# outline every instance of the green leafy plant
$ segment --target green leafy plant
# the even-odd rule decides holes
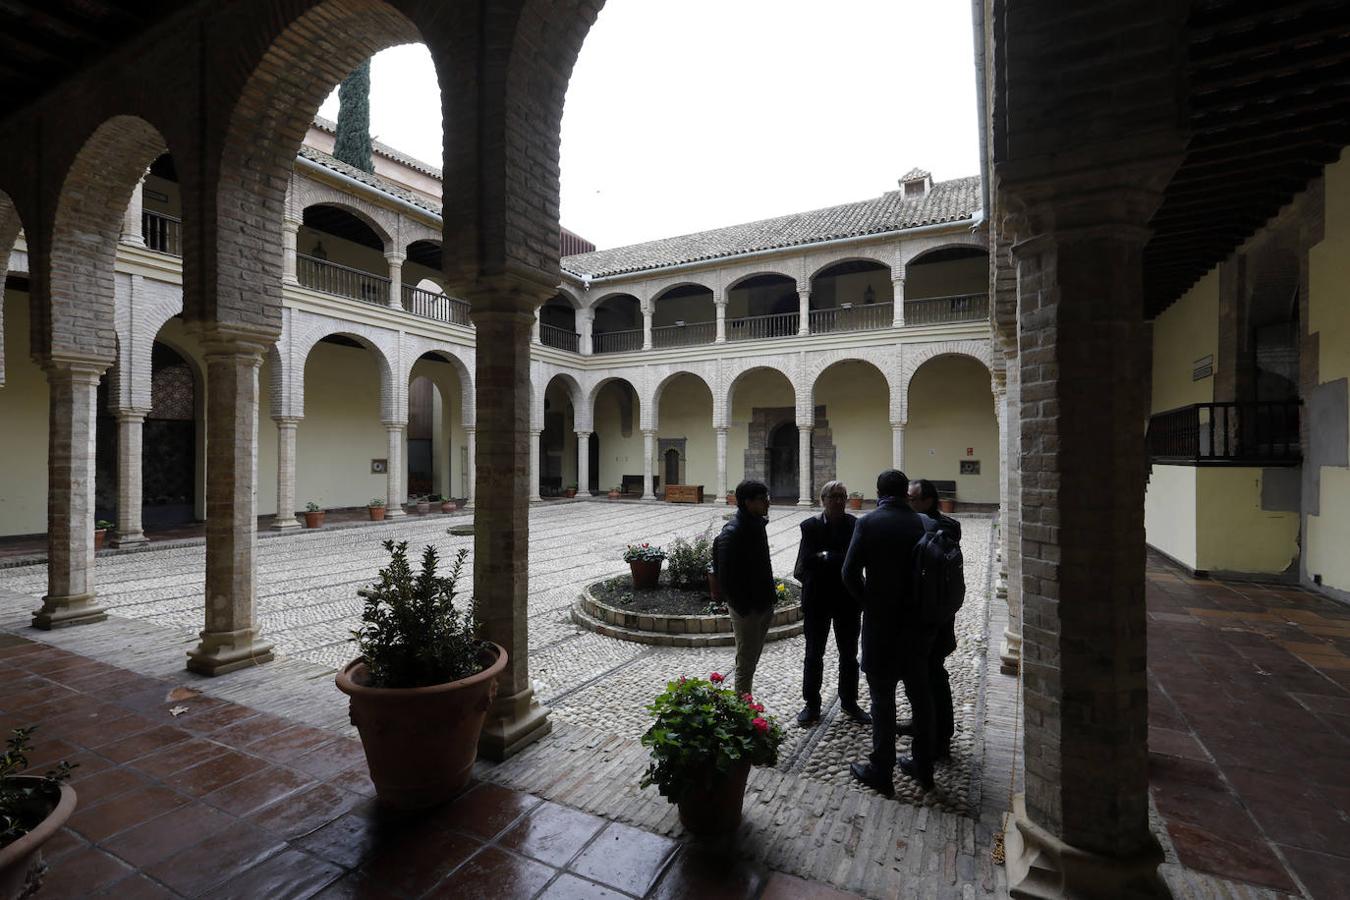
[[[862,499],[864,495],[862,492],[854,491],[848,493],[849,499]]]
[[[682,677],[668,683],[667,688],[646,709],[655,716],[655,722],[641,738],[641,743],[651,750],[652,760],[641,781],[641,786],[657,785],[660,794],[677,803],[690,789],[705,788],[728,775],[737,764],[747,762],[753,765],[775,765],[784,735],[782,729],[749,694],[737,696],[732,688],[724,687],[725,677],[715,671],[707,679]]]
[[[712,564],[713,548],[713,540],[710,529],[691,539],[678,538],[669,545],[667,570],[671,585],[694,588],[707,588],[706,576]]]
[[[483,669],[482,654],[489,644],[476,638],[471,608],[463,611],[455,605],[456,586],[469,550],[459,549],[448,576],[438,574],[439,556],[434,546],[428,545],[423,551],[420,572],[414,573],[407,559],[407,542],[384,541],[382,546],[392,555],[389,565],[379,570],[378,580],[367,589],[361,627],[353,632],[352,639],[370,671],[370,686],[385,688],[409,688],[448,683],[471,675]]]
[[[385,500],[381,498],[377,497],[371,499],[368,504],[369,507],[374,508],[383,508],[385,505]]]
[[[654,546],[649,543],[627,545],[622,559],[626,562],[658,562],[664,560],[667,555],[664,549],[658,546]]]
[[[37,726],[14,729],[7,740],[5,753],[0,754],[0,847],[4,847],[22,837],[45,818],[55,805],[58,785],[70,777],[71,770],[78,766],[63,761],[35,782],[20,782],[13,777],[21,774],[28,768],[28,754],[31,750],[30,736]]]
[[[313,501],[306,502],[306,512],[318,512],[322,511],[322,507]]]
[[[96,521],[95,530],[107,530],[115,528],[115,523],[101,519]]]
[[[432,494],[427,497],[428,502],[434,503],[438,503],[442,502],[442,497],[438,494]]]

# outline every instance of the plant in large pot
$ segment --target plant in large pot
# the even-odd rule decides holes
[[[113,522],[105,520],[97,520],[94,532],[94,544],[95,550],[101,549],[104,545],[107,532],[115,527]]]
[[[670,544],[667,556],[668,577],[672,586],[694,590],[706,588],[715,600],[719,592],[715,576],[712,571],[713,555],[713,537],[710,528],[692,539],[678,538]]]
[[[304,515],[306,528],[312,529],[322,527],[326,513],[318,503],[311,501],[306,503],[306,509]]]
[[[386,511],[385,501],[381,498],[377,497],[370,500],[367,507],[371,521],[382,521],[385,519]]]
[[[848,508],[854,510],[861,510],[864,496],[861,492],[855,492],[848,493]]]
[[[350,697],[350,717],[359,732],[379,801],[395,808],[412,809],[436,805],[458,794],[468,783],[485,717],[497,691],[497,677],[508,661],[504,648],[476,637],[472,612],[455,605],[456,586],[469,551],[460,549],[447,577],[439,574],[439,557],[433,545],[423,551],[420,572],[414,572],[407,558],[407,542],[384,542],[392,558],[366,593],[361,627],[352,633],[360,655],[337,675],[337,687]]]
[[[781,728],[749,694],[740,696],[724,685],[725,677],[715,672],[707,679],[682,677],[672,682],[647,708],[656,719],[640,741],[651,750],[652,759],[641,783],[643,787],[655,784],[662,795],[678,806],[681,823],[694,835],[728,834],[740,824],[746,782],[751,765],[775,765],[784,736]]]
[[[655,589],[658,583],[662,562],[666,557],[665,551],[660,546],[654,546],[649,543],[627,545],[623,558],[630,566],[634,588],[638,590]]]
[[[41,858],[41,847],[66,823],[76,807],[75,790],[62,782],[69,778],[72,765],[63,761],[44,775],[25,775],[30,749],[30,736],[35,727],[15,729],[7,742],[7,749],[0,756],[0,900],[16,900],[36,892],[46,868]]]

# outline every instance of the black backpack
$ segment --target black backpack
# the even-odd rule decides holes
[[[938,624],[956,615],[963,603],[965,593],[964,562],[959,543],[942,530],[934,519],[929,525],[914,549],[914,594],[920,619],[925,624]]]

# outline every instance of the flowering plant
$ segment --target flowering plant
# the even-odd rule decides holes
[[[775,581],[775,604],[786,602],[789,598],[788,587],[785,581],[778,577]]]
[[[661,547],[652,545],[648,543],[627,545],[623,558],[624,562],[660,562],[666,558],[666,553]]]
[[[654,784],[671,803],[678,802],[690,789],[705,788],[724,778],[739,764],[775,765],[784,734],[780,726],[750,694],[737,696],[732,688],[723,686],[726,677],[714,671],[708,679],[682,677],[669,683],[647,708],[655,717],[655,722],[641,738],[642,744],[651,750],[652,760],[641,782],[642,787]]]

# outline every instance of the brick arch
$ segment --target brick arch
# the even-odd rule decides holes
[[[329,188],[325,185],[313,185],[313,190],[303,188],[298,190],[295,200],[296,208],[303,217],[304,210],[318,206],[333,207],[351,215],[370,228],[383,244],[383,253],[399,250],[399,218],[397,214],[359,197]]]
[[[593,424],[593,417],[588,406],[586,393],[575,376],[569,373],[555,369],[542,373],[542,388],[532,395],[531,420],[533,429],[542,430],[544,419],[546,393],[549,386],[556,380],[560,379],[565,386],[574,411],[574,429],[580,431],[591,431]]]
[[[924,239],[904,244],[900,254],[900,264],[902,268],[921,261],[924,256],[938,251],[957,248],[968,249],[979,249],[989,253],[989,239],[982,233],[957,233]]]
[[[697,380],[707,389],[712,402],[714,422],[717,417],[717,392],[715,388],[716,378],[709,373],[701,371],[695,366],[684,366],[675,368],[653,385],[650,400],[643,405],[650,410],[650,428],[659,428],[660,403],[663,393],[671,382],[683,376],[687,376]]]
[[[826,270],[841,263],[850,262],[866,262],[875,264],[882,268],[889,270],[892,268],[892,262],[881,258],[881,254],[876,254],[854,251],[841,251],[836,254],[821,258],[807,276],[807,281],[812,283]]]
[[[778,364],[774,360],[756,359],[736,361],[723,372],[723,381],[725,388],[720,417],[715,419],[714,426],[719,427],[727,427],[730,423],[736,387],[745,376],[757,370],[769,370],[784,376],[793,392],[794,407],[800,413],[802,409],[800,400],[802,395],[797,376],[796,366]]]
[[[116,290],[117,359],[111,374],[110,401],[123,408],[149,409],[151,401],[151,359],[152,347],[164,325],[182,311],[182,291],[175,286],[150,279],[142,279],[137,286],[129,276],[118,276]]]
[[[402,358],[406,364],[401,373],[401,381],[405,386],[410,383],[412,370],[418,359],[429,353],[438,356],[451,364],[455,371],[461,387],[462,425],[466,427],[475,427],[475,395],[473,375],[475,363],[474,354],[470,349],[441,343],[430,339],[403,334],[404,352]]]
[[[22,225],[21,218],[18,211],[10,197],[0,189],[0,284],[3,284],[7,273],[11,251]],[[0,302],[0,389],[5,385],[4,326],[3,302]]]
[[[288,394],[292,402],[292,415],[303,416],[305,368],[309,354],[322,338],[330,336],[341,336],[353,339],[375,355],[380,374],[380,402],[382,422],[405,423],[407,418],[406,399],[406,380],[394,374],[403,372],[397,339],[393,332],[354,322],[315,319],[294,337],[290,346],[292,364],[286,380],[289,386]]]
[[[886,382],[888,394],[888,406],[893,420],[897,416],[897,395],[900,389],[897,380],[890,349],[885,347],[872,347],[836,351],[808,356],[803,369],[801,380],[801,398],[798,408],[802,410],[813,410],[815,405],[814,397],[817,383],[829,369],[843,362],[861,362],[874,368]]]
[[[637,402],[638,407],[636,419],[639,428],[646,428],[646,418],[648,407],[644,400],[642,379],[636,379],[621,375],[601,375],[594,379],[587,389],[584,408],[587,419],[593,430],[595,407],[599,393],[606,385],[612,382],[619,381],[626,383],[632,390]]]
[[[660,301],[667,293],[678,288],[693,287],[715,294],[715,287],[696,279],[684,278],[662,283],[658,286],[649,287],[652,302]]]
[[[952,341],[905,345],[902,349],[903,353],[900,369],[900,405],[898,423],[908,422],[909,391],[914,375],[925,363],[943,356],[965,356],[976,360],[992,373],[994,368],[993,349],[991,340]]]
[[[798,276],[779,269],[769,268],[763,268],[740,273],[727,281],[725,289],[727,293],[738,288],[741,283],[752,278],[763,276],[776,276],[791,281],[796,284],[800,284],[801,280]]]

